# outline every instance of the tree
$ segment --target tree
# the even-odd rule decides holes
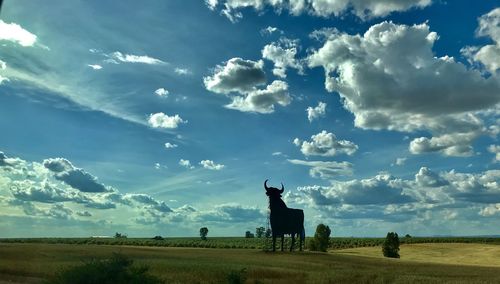
[[[206,240],[207,239],[208,229],[207,227],[204,227],[200,228],[200,236],[202,240]]]
[[[114,238],[127,238],[127,235],[125,234],[123,234],[116,232]]]
[[[254,234],[249,231],[246,231],[245,236],[245,238],[254,238],[255,237]]]
[[[323,224],[319,224],[316,229],[316,231],[313,239],[310,241],[309,246],[310,250],[315,251],[319,251],[326,252],[328,248],[331,231],[329,227]]]
[[[393,232],[388,232],[385,240],[382,246],[383,255],[386,257],[396,258],[400,258],[399,251],[399,247],[400,243],[399,238],[397,233]]]
[[[255,234],[257,238],[262,238],[264,236],[265,232],[265,228],[263,227],[260,227],[256,228],[256,234]]]
[[[266,238],[270,238],[272,235],[272,230],[268,228],[265,232],[265,236]]]

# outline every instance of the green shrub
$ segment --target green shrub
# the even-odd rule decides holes
[[[160,279],[154,276],[147,274],[148,268],[147,266],[132,266],[133,262],[134,261],[120,254],[115,254],[109,260],[92,260],[87,262],[82,265],[63,270],[59,272],[51,279],[46,282],[52,284],[84,284],[97,283],[101,284],[124,283],[140,283],[149,284],[164,283]]]
[[[245,282],[247,278],[246,272],[246,268],[244,268],[238,271],[236,270],[231,271],[227,276],[228,283],[231,284],[238,284],[245,283]]]
[[[328,248],[331,231],[329,227],[323,224],[319,224],[316,229],[316,231],[314,237],[309,243],[309,249],[312,251],[319,251],[326,252]]]
[[[400,248],[399,249],[400,243],[399,238],[397,233],[393,232],[388,232],[385,240],[382,246],[383,255],[386,257],[396,258],[400,258],[399,252]]]

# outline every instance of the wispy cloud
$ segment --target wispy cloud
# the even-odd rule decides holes
[[[166,62],[162,61],[162,60],[145,55],[140,55],[124,54],[118,51],[116,51],[112,53],[107,55],[107,56],[111,60],[107,62],[116,63],[120,62],[127,63],[140,63],[154,65],[162,64],[166,64]]]

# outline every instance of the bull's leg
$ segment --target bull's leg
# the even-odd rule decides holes
[[[275,252],[276,250],[276,236],[274,233],[272,236],[272,251]]]
[[[281,237],[281,250],[283,253],[284,249],[284,234],[282,234]]]
[[[290,252],[292,252],[294,248],[295,238],[295,233],[292,233],[291,236],[292,240],[291,243]]]
[[[304,250],[301,248],[303,248],[304,238],[303,239],[302,234],[299,238],[299,249],[300,251]]]
[[[305,245],[305,229],[302,225],[302,229],[299,234],[301,235],[299,235],[300,239],[300,251],[302,251],[302,246]]]

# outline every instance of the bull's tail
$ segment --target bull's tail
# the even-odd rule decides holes
[[[303,242],[305,239],[305,230],[303,226],[302,229],[302,230],[300,234],[300,238]]]

